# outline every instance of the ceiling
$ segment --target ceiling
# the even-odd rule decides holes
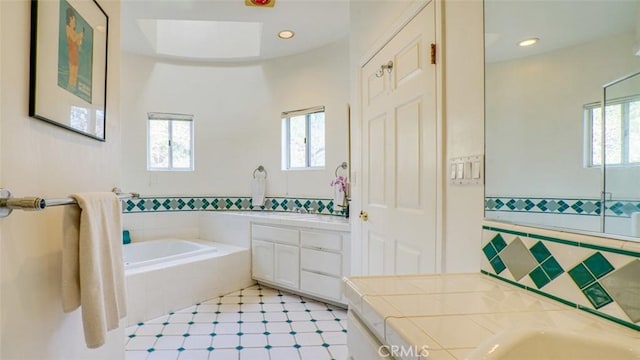
[[[349,29],[349,1],[343,0],[276,0],[274,8],[256,7],[246,7],[243,0],[123,0],[121,12],[122,51],[150,56],[188,60],[215,62],[236,62],[262,60],[301,53],[329,44],[347,36]],[[174,52],[162,50],[161,38],[166,31],[161,31],[159,24],[165,22],[156,20],[197,20],[190,22],[202,25],[211,24],[213,29],[218,29],[219,40],[204,35],[202,31],[192,34],[187,31],[173,31],[173,40],[183,45]],[[257,38],[251,41],[241,40],[235,38],[235,32],[228,31],[218,23],[209,22],[260,24]],[[221,50],[225,44],[237,50],[246,43],[258,44],[258,51],[239,51],[233,54]],[[285,29],[292,30],[296,33],[292,39],[286,40],[278,38],[278,32]],[[210,49],[199,55],[181,50],[188,44],[192,48]]]
[[[635,31],[638,20],[638,0],[555,0],[551,1],[531,0],[485,0],[485,57],[487,62],[504,61],[538,54],[584,43],[615,34]],[[541,40],[534,46],[523,48],[517,45],[519,41],[532,37],[537,37]]]

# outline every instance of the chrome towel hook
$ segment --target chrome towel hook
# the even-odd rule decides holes
[[[385,68],[390,75],[394,65],[392,60],[391,62],[391,60],[386,64],[381,65],[379,70],[376,73],[376,77],[381,78],[379,77],[383,77]]]
[[[335,176],[338,177],[338,172],[341,167],[342,169],[346,170],[348,166],[347,162],[344,162],[342,163],[336,168],[335,172]]]

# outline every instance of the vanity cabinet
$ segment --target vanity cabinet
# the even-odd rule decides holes
[[[251,227],[252,251],[252,275],[254,279],[274,287],[284,289],[330,302],[340,304],[345,304],[342,294],[342,277],[348,275],[349,268],[347,247],[349,239],[349,232],[331,231],[311,228],[266,224],[253,223]]]

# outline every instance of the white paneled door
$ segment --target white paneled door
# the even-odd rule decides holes
[[[435,12],[433,0],[361,69],[362,87],[362,172],[362,224],[364,273],[372,275],[381,274],[431,273],[436,271],[436,172],[438,147],[436,129],[436,68],[431,59],[431,48],[435,41]]]

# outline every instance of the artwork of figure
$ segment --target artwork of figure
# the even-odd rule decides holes
[[[93,46],[93,29],[67,1],[61,0],[60,5],[60,24],[58,54],[58,85],[91,104],[92,80]]]

